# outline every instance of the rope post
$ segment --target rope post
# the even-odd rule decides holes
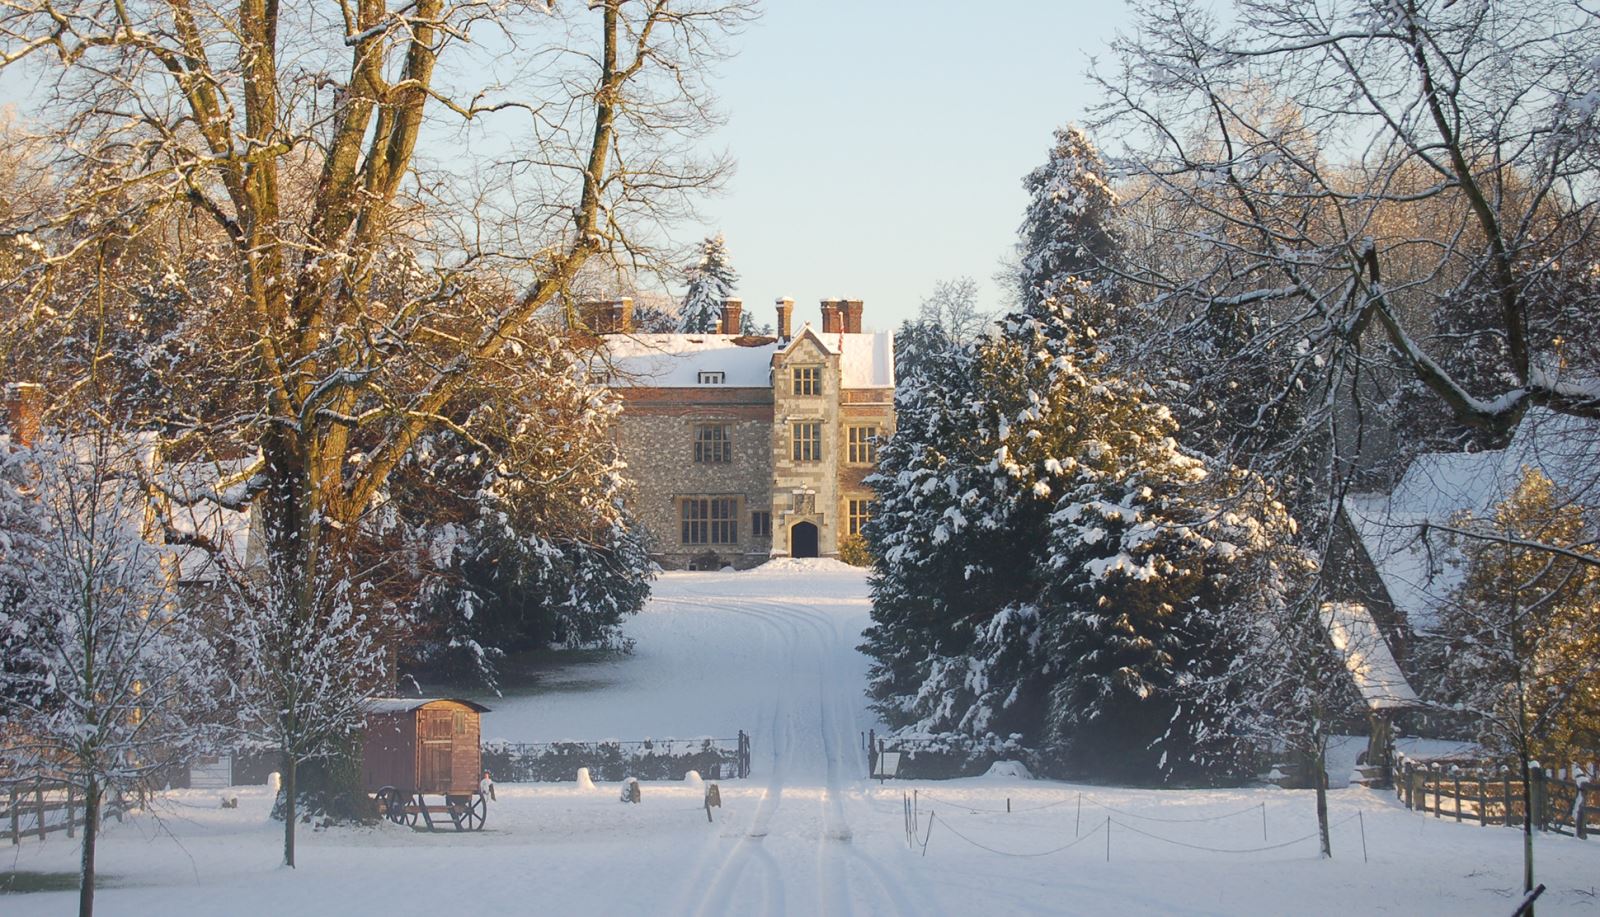
[[[8,810],[11,821],[11,843],[17,846],[20,842],[20,825],[19,796],[16,788],[12,787],[9,791],[9,806]]]
[[[1358,823],[1360,828],[1360,832],[1363,854],[1363,863],[1369,862],[1364,826],[1364,815],[1362,810],[1358,810]]]
[[[66,828],[67,838],[75,837],[74,811],[75,793],[75,786],[69,783],[67,787],[66,816]]]
[[[1260,805],[1261,811],[1263,840],[1264,842],[1268,839],[1267,832],[1267,816],[1265,802],[1263,801]]]
[[[1080,790],[1077,795],[1077,816],[1075,822],[1075,838],[1080,836],[1081,819],[1082,793]]]
[[[1111,857],[1111,821],[1108,815],[1105,822],[1106,840],[1106,862],[1110,863]]]
[[[937,817],[936,812],[930,814],[930,821],[927,835],[922,844],[922,857],[926,857],[928,843],[931,839],[932,829]]]
[[[1012,810],[1011,805],[1011,801],[1008,796],[1006,799],[1006,810],[1007,814],[1010,814]]]

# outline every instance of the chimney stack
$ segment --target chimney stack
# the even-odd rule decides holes
[[[822,324],[822,333],[827,334],[836,333],[842,330],[840,319],[840,308],[841,300],[825,299],[820,304]]]
[[[2,403],[7,431],[14,441],[14,445],[29,446],[36,442],[40,432],[45,391],[42,385],[34,383],[12,383],[5,386]]]
[[[792,337],[792,321],[794,302],[792,298],[784,297],[776,299],[777,325],[777,336],[782,341],[789,341]]]
[[[623,298],[618,300],[591,301],[580,303],[578,308],[579,318],[588,331],[599,334],[632,333],[634,307],[632,298]]]
[[[857,334],[862,333],[861,325],[863,309],[863,300],[843,300],[841,304],[843,315],[843,332]]]
[[[737,298],[728,298],[723,301],[721,312],[721,326],[723,334],[732,335],[738,335],[742,333],[742,300]]]

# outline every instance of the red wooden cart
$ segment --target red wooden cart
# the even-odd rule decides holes
[[[400,824],[416,825],[419,819],[432,831],[445,822],[436,815],[446,815],[457,831],[481,830],[486,822],[487,802],[481,790],[482,763],[480,737],[480,715],[490,709],[471,701],[448,698],[377,698],[368,703],[362,762],[362,786],[375,797],[380,815]],[[428,804],[426,796],[443,796],[443,804]]]

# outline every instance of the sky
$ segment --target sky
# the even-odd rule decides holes
[[[1083,118],[1096,98],[1083,73],[1120,28],[1129,28],[1130,12],[1120,0],[1009,0],[991,5],[934,0],[763,0],[761,18],[728,43],[735,56],[721,65],[715,84],[728,123],[707,142],[734,158],[737,170],[723,193],[701,202],[702,224],[677,227],[677,241],[686,245],[709,233],[724,232],[747,314],[771,324],[775,297],[796,299],[796,322],[820,323],[818,301],[823,298],[863,299],[865,328],[891,329],[913,315],[938,280],[968,275],[979,281],[982,308],[996,309],[1000,292],[990,278],[1014,244],[1025,203],[1020,178],[1045,160],[1054,127]],[[0,72],[0,105],[15,101],[25,110],[36,73]]]
[[[890,329],[912,315],[937,281],[967,274],[979,280],[983,307],[995,308],[999,292],[989,278],[1014,244],[1026,201],[1020,178],[1044,160],[1055,126],[1082,119],[1096,96],[1082,75],[1094,56],[1103,55],[1117,30],[1130,28],[1128,9],[1119,2],[1016,0],[993,4],[867,0],[767,0],[762,18],[734,41],[738,56],[722,65],[717,86],[729,122],[715,138],[737,162],[737,171],[724,193],[702,204],[703,232],[724,232],[746,311],[769,324],[775,297],[794,297],[798,321],[818,323],[821,298],[864,299],[864,327]],[[696,227],[683,227],[684,241],[693,241]]]

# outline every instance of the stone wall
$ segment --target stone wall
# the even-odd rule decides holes
[[[764,562],[771,553],[771,539],[752,535],[752,512],[771,510],[772,391],[765,389],[725,389],[719,390],[625,389],[625,408],[618,425],[620,446],[636,485],[633,511],[651,535],[653,557],[670,570],[709,563],[748,567]],[[683,545],[679,498],[689,496],[738,497],[736,544]],[[715,422],[730,426],[733,457],[728,463],[695,463],[694,458],[695,427]]]

